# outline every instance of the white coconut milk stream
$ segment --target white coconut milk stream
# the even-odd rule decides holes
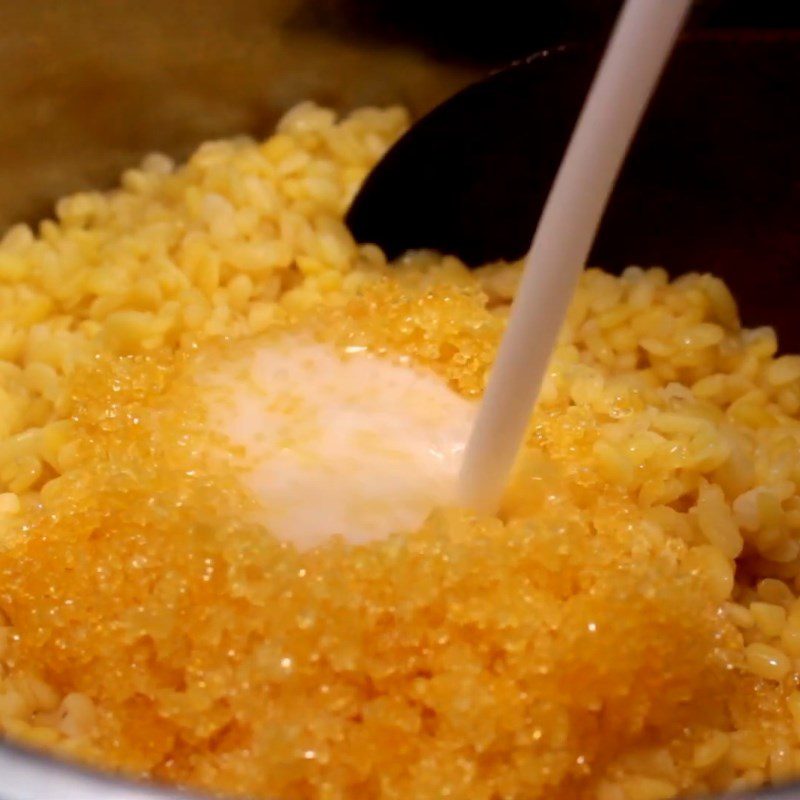
[[[460,478],[460,499],[464,504],[487,513],[496,510],[528,424],[556,341],[618,172],[692,0],[627,0],[593,83],[547,201],[526,260],[522,279],[468,446]]]

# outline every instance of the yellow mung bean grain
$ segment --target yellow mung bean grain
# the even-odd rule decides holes
[[[787,655],[778,648],[762,643],[753,643],[748,645],[745,651],[748,667],[755,675],[770,680],[782,680],[788,673],[791,668],[791,662]]]

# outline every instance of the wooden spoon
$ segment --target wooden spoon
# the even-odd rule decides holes
[[[679,43],[644,120],[610,200],[588,262],[615,272],[630,264],[665,266],[671,274],[704,270],[724,277],[739,299],[745,324],[776,326],[784,349],[800,349],[800,327],[795,320],[800,296],[800,31],[778,32],[738,31],[687,35]],[[468,87],[418,121],[373,170],[349,210],[346,221],[358,241],[378,243],[391,258],[408,249],[429,248],[456,255],[472,266],[500,259],[511,260],[524,256],[601,52],[584,46],[565,46],[538,53]]]

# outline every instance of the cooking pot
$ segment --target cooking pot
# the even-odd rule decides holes
[[[416,116],[495,66],[542,47],[568,40],[604,37],[619,5],[609,0],[562,0],[558,3],[520,3],[516,0],[493,0],[490,14],[482,4],[424,0],[57,0],[0,0],[0,230],[17,221],[35,222],[48,214],[57,197],[76,190],[111,187],[121,171],[155,149],[181,159],[203,140],[245,132],[264,136],[283,112],[301,99],[311,98],[344,111],[360,105],[402,103]],[[188,795],[167,788],[135,783],[76,767],[0,741],[0,800],[168,800]],[[800,27],[800,6],[789,9],[774,0],[699,0],[690,24],[696,27]],[[747,795],[753,799],[800,797],[800,784]],[[781,286],[781,295],[795,305],[800,298],[800,276],[795,284]]]

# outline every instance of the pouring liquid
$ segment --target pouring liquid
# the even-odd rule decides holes
[[[469,443],[460,476],[460,501],[465,505],[491,514],[497,508],[539,392],[553,348],[619,170],[690,5],[691,0],[628,0],[622,11],[555,180],[526,260],[522,279]]]

